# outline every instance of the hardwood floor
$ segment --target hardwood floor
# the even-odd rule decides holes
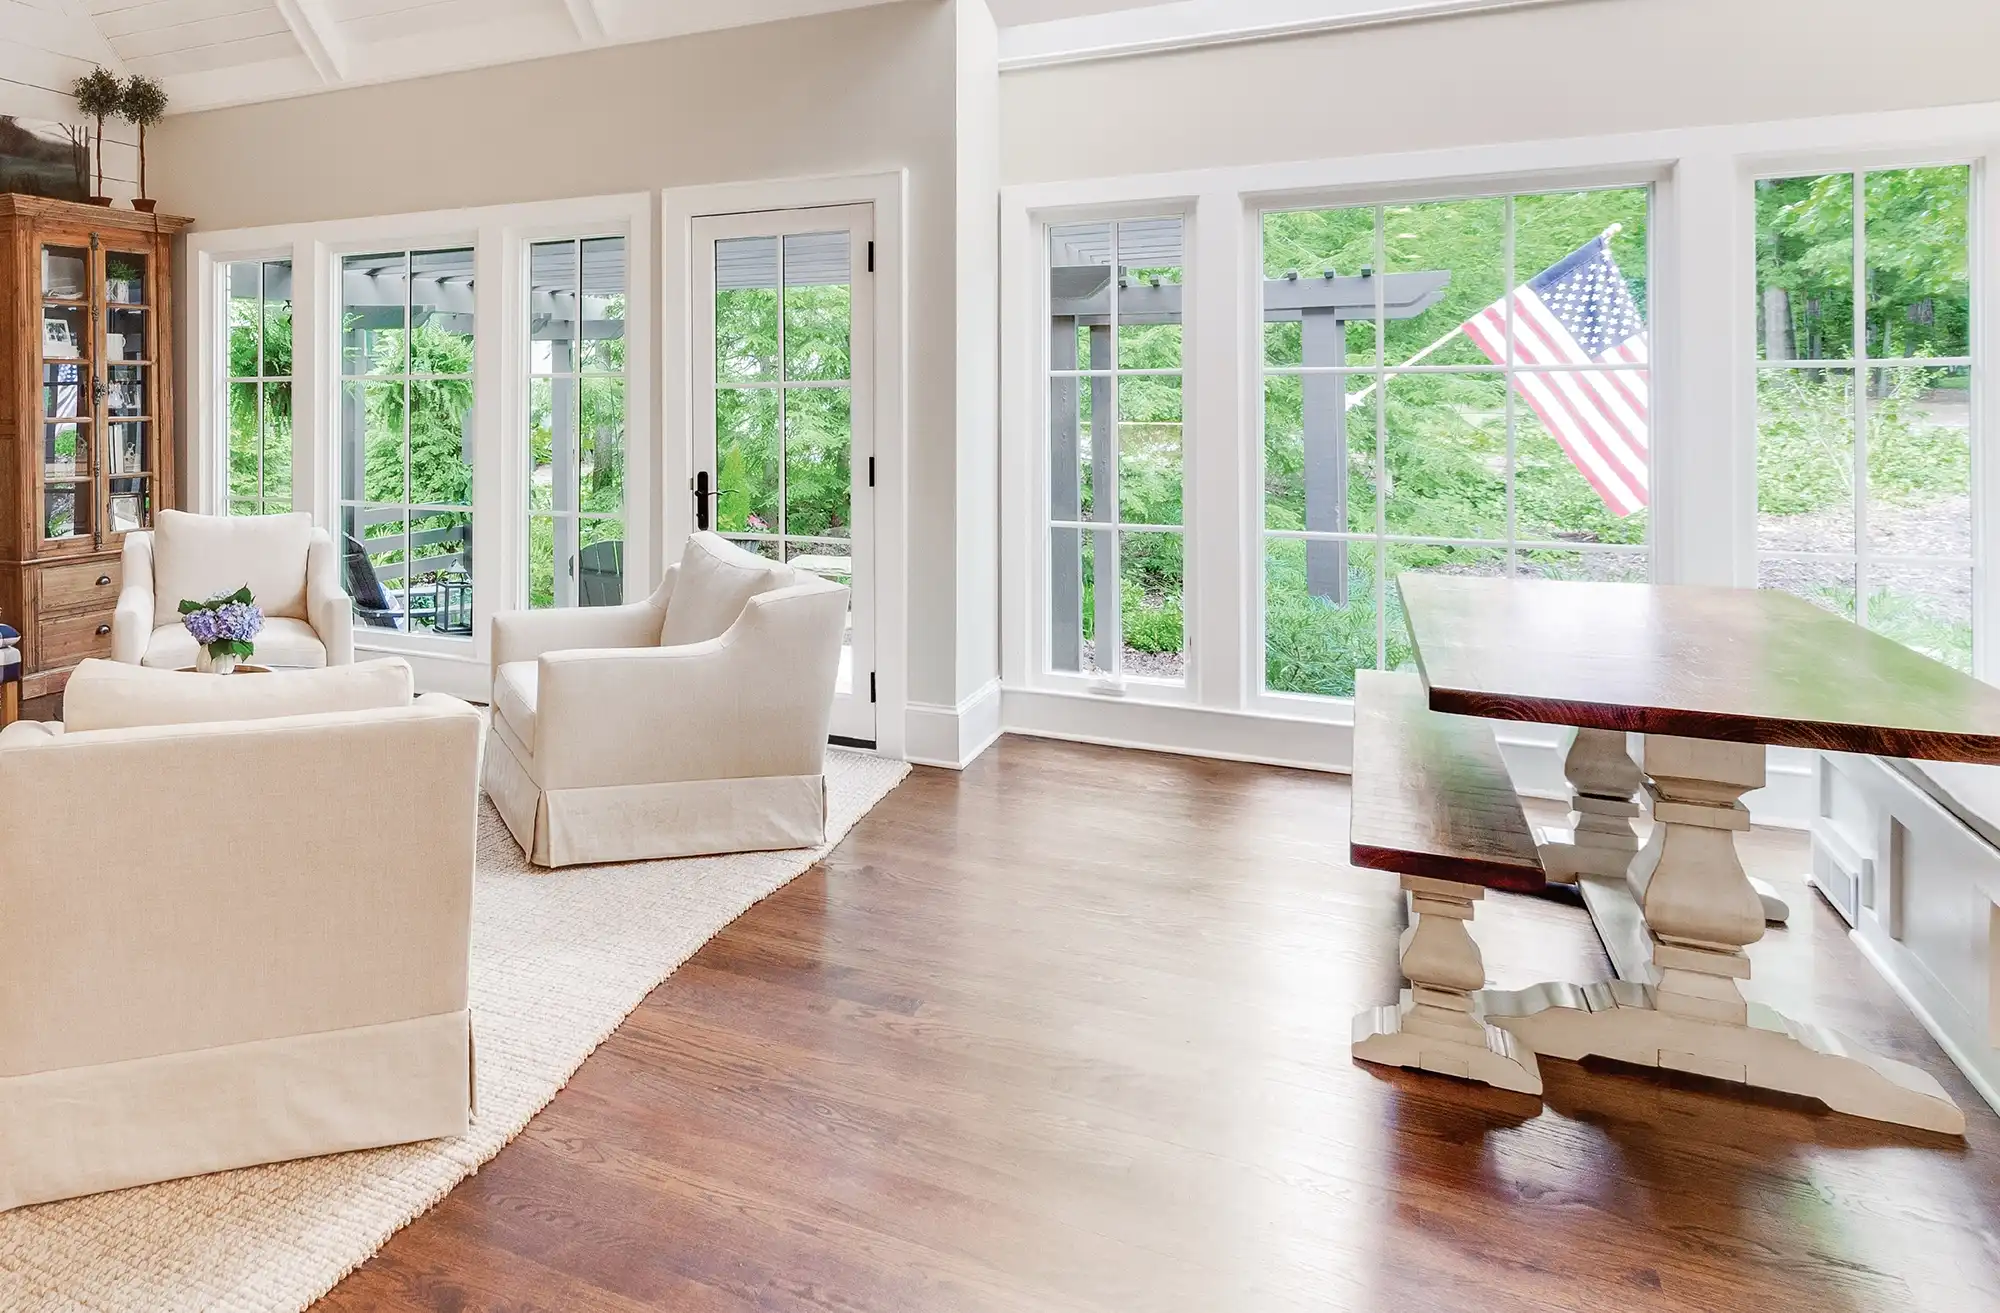
[[[1796,923],[1757,946],[1751,996],[1817,1018],[1938,1074],[1971,1117],[1965,1144],[1683,1079],[1545,1061],[1546,1102],[1349,1061],[1352,1014],[1394,996],[1401,908],[1394,876],[1346,866],[1346,781],[1321,775],[1008,738],[962,775],[919,769],[823,863],[733,924],[652,995],[513,1145],[334,1291],[324,1310],[1255,1310],[1968,1310],[2000,1308],[2000,1126],[1796,877],[1807,852],[1801,835],[1756,831],[1744,843],[1753,868],[1795,899]],[[1491,975],[1503,986],[1609,971],[1580,907],[1494,894],[1474,924]]]

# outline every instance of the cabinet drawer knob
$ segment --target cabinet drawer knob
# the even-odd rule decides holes
[[[109,575],[100,575],[96,581],[96,586],[102,587],[107,586],[111,583],[111,579]]]
[[[96,630],[97,636],[101,637],[107,635],[111,632],[111,626],[108,624],[100,624]]]

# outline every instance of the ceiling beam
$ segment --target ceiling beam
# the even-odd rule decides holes
[[[609,35],[600,0],[564,0],[571,21],[582,41],[587,45],[603,44]]]
[[[276,7],[323,83],[334,85],[346,81],[349,74],[350,52],[348,44],[325,9],[322,0],[276,0]]]

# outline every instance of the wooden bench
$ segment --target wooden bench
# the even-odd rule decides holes
[[[1366,671],[1357,673],[1349,860],[1354,866],[1396,872],[1411,899],[1412,923],[1401,939],[1401,966],[1412,987],[1405,1001],[1368,1010],[1354,1021],[1352,1054],[1363,1061],[1430,1071],[1537,1095],[1543,1089],[1534,1055],[1523,1043],[1475,1015],[1471,995],[1485,985],[1483,961],[1467,927],[1486,888],[1539,893],[1547,883],[1534,838],[1487,721],[1430,711],[1424,684],[1414,675]]]

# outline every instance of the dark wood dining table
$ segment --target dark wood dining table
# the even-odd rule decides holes
[[[1494,720],[1550,723],[1578,728],[1564,767],[1572,792],[1571,830],[1540,848],[1549,877],[1577,883],[1615,965],[1616,979],[1587,983],[1555,982],[1474,996],[1483,1016],[1543,1056],[1576,1059],[1594,1055],[1805,1095],[1857,1115],[1962,1135],[1964,1116],[1928,1072],[1872,1054],[1846,1037],[1747,1000],[1740,986],[1753,977],[1747,949],[1765,934],[1766,905],[1740,864],[1733,836],[1751,825],[1743,795],[1764,785],[1767,745],[2000,765],[2000,690],[1785,592],[1721,587],[1601,583],[1406,573],[1396,583],[1431,709]],[[1626,753],[1626,735],[1644,734],[1643,765]],[[1643,847],[1639,841],[1642,790],[1653,824]]]

